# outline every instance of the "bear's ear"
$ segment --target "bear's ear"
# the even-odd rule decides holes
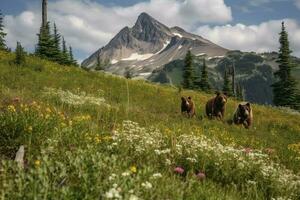
[[[238,108],[239,107],[240,110],[243,106],[242,105],[242,104],[239,104]]]
[[[227,92],[222,93],[227,97]]]
[[[192,99],[189,95],[188,99],[191,100]]]
[[[221,93],[219,91],[216,91],[215,93],[218,97]]]
[[[245,105],[248,106],[250,109],[251,105],[249,102]]]

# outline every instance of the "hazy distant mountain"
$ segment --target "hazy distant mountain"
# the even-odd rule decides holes
[[[135,76],[147,78],[155,70],[174,60],[181,59],[184,57],[188,49],[190,49],[194,55],[201,55],[205,54],[209,56],[224,56],[228,50],[217,45],[199,36],[187,32],[181,28],[177,27],[170,28],[164,25],[145,13],[141,13],[135,24],[132,28],[126,27],[121,30],[107,45],[97,51],[87,59],[83,61],[82,66],[86,68],[90,68],[103,67],[107,71],[116,74],[121,75],[125,74],[128,70]]]

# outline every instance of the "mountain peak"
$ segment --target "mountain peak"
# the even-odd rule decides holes
[[[150,19],[152,18],[148,13],[144,12],[143,12],[138,16],[138,20],[141,19],[139,20],[144,19],[148,19],[146,18]]]

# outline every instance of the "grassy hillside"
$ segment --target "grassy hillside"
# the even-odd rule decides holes
[[[207,119],[204,115],[204,103],[214,95],[199,93],[191,91],[179,91],[175,88],[156,85],[141,81],[135,81],[58,65],[32,57],[27,57],[27,64],[23,66],[15,66],[12,62],[14,55],[0,52],[0,145],[0,199],[154,199],[262,199],[281,198],[300,199],[300,114],[288,110],[254,105],[254,126],[249,130],[217,121]],[[187,119],[180,114],[180,98],[183,94],[192,96],[196,103],[197,117],[193,119]],[[25,145],[25,164],[24,169],[12,160],[20,145]],[[230,119],[238,103],[230,98],[226,113],[226,120]]]

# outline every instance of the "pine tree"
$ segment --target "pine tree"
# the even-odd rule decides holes
[[[239,100],[243,101],[244,99],[244,91],[240,83],[236,84],[236,98]]]
[[[70,61],[69,54],[67,47],[66,42],[63,36],[62,39],[62,53],[61,64],[68,65],[70,65]]]
[[[183,88],[192,89],[194,88],[195,79],[196,79],[195,75],[195,71],[193,65],[193,56],[190,50],[189,50],[186,55],[184,63],[183,81],[182,84]]]
[[[5,42],[5,36],[7,35],[4,31],[3,16],[0,10],[0,50],[7,50],[7,48]]]
[[[62,55],[60,45],[61,47],[61,36],[58,32],[58,30],[55,23],[54,22],[53,37],[54,43],[53,56],[53,60],[59,63],[60,63]]]
[[[291,54],[292,52],[289,47],[288,34],[285,28],[284,22],[282,22],[282,29],[280,33],[280,40],[279,38],[280,45],[279,54],[277,62],[279,65],[279,70],[274,73],[274,75],[277,80],[272,86],[273,88],[273,95],[274,93],[273,102],[276,106],[284,106],[296,109],[300,109],[300,103],[297,96],[299,95],[299,94],[297,90],[297,84],[296,80],[292,77],[291,73],[292,69],[294,66],[291,61]]]
[[[76,60],[74,59],[72,47],[70,45],[69,48],[69,56],[71,65],[76,66],[78,65]]]
[[[15,58],[15,62],[17,65],[21,65],[25,64],[25,53],[24,49],[20,43],[21,42],[17,42],[17,44],[15,52],[16,57]]]
[[[232,90],[230,80],[229,74],[226,68],[225,67],[224,75],[224,79],[223,88],[222,90],[225,94],[226,92],[228,96],[232,96]]]
[[[208,80],[208,75],[206,61],[207,60],[203,59],[203,64],[201,72],[200,82],[198,83],[197,84],[200,90],[207,92],[211,89],[211,87]]]
[[[51,60],[55,60],[54,57],[55,45],[54,40],[50,32],[50,24],[49,22],[45,25],[47,26],[41,26],[40,28],[40,32],[38,35],[38,43],[36,47],[36,55],[40,56],[39,57]]]

